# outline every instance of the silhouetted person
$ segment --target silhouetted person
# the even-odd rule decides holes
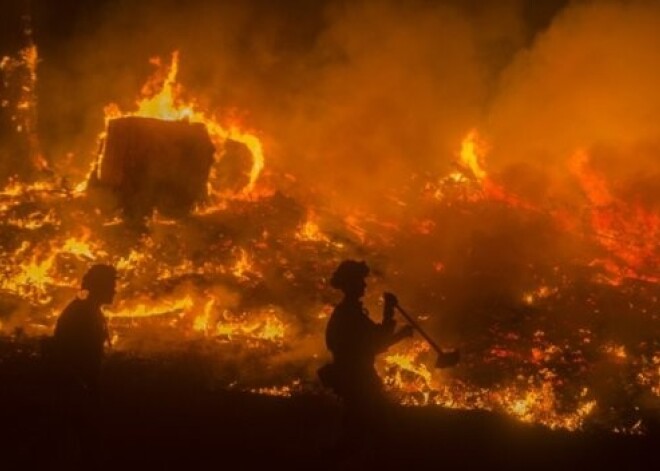
[[[368,311],[363,307],[361,299],[365,295],[366,284],[365,279],[370,272],[366,263],[348,260],[341,263],[334,273],[330,281],[331,286],[342,291],[345,297],[335,308],[329,320],[326,331],[326,343],[333,356],[333,364],[325,371],[330,373],[324,378],[323,372],[319,372],[322,380],[328,386],[332,387],[342,400],[344,408],[343,429],[338,445],[338,452],[350,452],[363,447],[369,440],[373,440],[377,432],[382,431],[386,424],[383,417],[386,400],[381,381],[374,367],[374,362],[377,355],[404,338],[412,335],[412,328],[408,325],[395,333],[394,309],[397,304],[397,298],[391,293],[384,293],[383,321],[379,324],[370,319]]]
[[[81,285],[82,293],[66,307],[58,319],[52,344],[52,353],[60,378],[60,412],[66,431],[73,434],[81,449],[83,460],[88,463],[95,459],[98,446],[98,411],[99,379],[104,353],[104,346],[109,339],[106,321],[100,306],[112,303],[115,295],[116,271],[111,265],[93,265],[83,277]]]
[[[93,394],[97,393],[100,370],[104,354],[104,345],[109,339],[106,321],[101,309],[102,305],[111,304],[115,296],[116,270],[110,265],[93,265],[83,277],[81,287],[84,295],[73,300],[64,310],[58,319],[54,337],[54,346],[59,363],[66,373],[70,375],[72,380],[79,382],[82,387]]]

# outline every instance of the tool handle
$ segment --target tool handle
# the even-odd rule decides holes
[[[409,323],[413,328],[419,332],[422,336],[435,351],[440,354],[445,354],[442,350],[435,342],[420,326],[402,307],[397,304],[395,307]]]

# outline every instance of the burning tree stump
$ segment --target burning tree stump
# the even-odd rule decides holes
[[[194,204],[206,196],[209,173],[213,161],[214,147],[205,126],[200,123],[177,122],[137,117],[124,117],[109,121],[102,154],[97,165],[96,183],[113,191],[126,217],[130,219],[140,219],[146,217],[155,209],[168,217],[179,217],[188,213]]]

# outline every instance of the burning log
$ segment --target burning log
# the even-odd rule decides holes
[[[249,175],[252,164],[253,156],[248,146],[244,143],[231,139],[227,139],[224,143],[222,152],[222,156],[217,167],[218,173],[215,177],[216,184],[222,188],[233,192],[238,193],[249,184]]]
[[[120,207],[128,218],[139,219],[149,215],[155,209],[166,216],[179,217],[188,213],[194,204],[206,196],[206,186],[215,150],[204,124],[136,117],[123,117],[109,121],[102,153],[92,178],[99,186],[108,188],[117,196]]]

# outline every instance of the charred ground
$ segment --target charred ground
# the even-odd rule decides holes
[[[247,469],[278,466],[290,468],[342,469],[346,466],[360,465],[367,469],[390,469],[401,466],[459,466],[471,469],[558,469],[604,468],[614,466],[652,469],[659,461],[656,449],[659,431],[655,427],[645,436],[625,436],[595,431],[573,432],[551,431],[544,427],[522,424],[500,415],[481,411],[460,411],[430,407],[412,408],[400,407],[393,410],[396,429],[391,443],[382,443],[375,457],[363,457],[337,464],[328,451],[339,430],[339,405],[334,397],[320,391],[299,392],[288,398],[267,396],[222,387],[209,374],[208,360],[192,349],[187,353],[148,358],[112,354],[105,365],[100,419],[103,444],[99,462],[103,469],[147,467],[165,469],[206,469],[211,466],[241,466]],[[3,462],[12,469],[66,464],[73,457],[60,449],[62,433],[49,391],[49,373],[39,361],[37,342],[2,338],[2,360],[0,364],[2,412],[2,436]]]

